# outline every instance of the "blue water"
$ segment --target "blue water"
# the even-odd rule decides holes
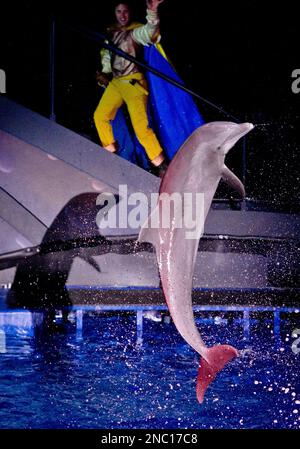
[[[75,428],[88,429],[139,428],[181,429],[226,428],[277,428],[300,429],[300,383],[299,379],[300,355],[292,352],[292,343],[297,339],[292,334],[293,330],[300,328],[300,313],[282,313],[280,321],[274,324],[274,317],[272,312],[251,313],[249,323],[245,322],[242,312],[204,312],[196,313],[197,324],[206,344],[229,343],[241,350],[241,356],[229,364],[209,387],[203,405],[196,401],[195,384],[198,367],[198,356],[182,339],[167,317],[160,322],[144,318],[142,333],[137,344],[137,322],[135,312],[108,312],[83,309],[82,326],[79,313],[76,321],[76,311],[71,311],[69,325],[59,325],[61,319],[57,317],[57,326],[50,331],[32,325],[32,315],[28,312],[19,313],[14,319],[11,311],[0,313],[0,428],[44,429]]]

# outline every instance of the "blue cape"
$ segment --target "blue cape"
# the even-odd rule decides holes
[[[149,124],[155,132],[168,160],[170,161],[184,142],[195,129],[204,124],[204,121],[192,97],[181,89],[166,81],[151,72],[147,72],[146,76],[148,84],[149,93],[148,110]],[[120,149],[118,153],[120,156],[138,165],[147,170],[151,165],[148,157],[144,149],[139,143],[131,127],[130,121],[126,117],[121,107],[112,123],[114,135],[119,144]],[[169,77],[182,84],[182,81],[166,58],[158,51],[154,44],[144,48],[144,58],[146,63]]]

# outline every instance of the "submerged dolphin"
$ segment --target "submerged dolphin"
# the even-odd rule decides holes
[[[151,242],[155,247],[163,290],[170,313],[177,330],[191,347],[200,354],[200,365],[198,373],[196,391],[198,402],[203,402],[205,391],[217,374],[230,360],[238,355],[238,351],[230,345],[218,345],[208,348],[202,340],[194,321],[191,293],[194,268],[200,239],[203,234],[204,222],[211,205],[216,189],[221,178],[237,191],[244,197],[245,193],[243,183],[224,165],[224,158],[237,141],[254,127],[251,123],[236,124],[231,122],[211,122],[196,129],[181,147],[171,162],[161,183],[157,205],[142,227],[139,236],[139,242]],[[182,197],[186,193],[196,194],[202,192],[201,199],[202,221],[196,230],[195,235],[191,238],[187,238],[187,231],[191,231],[184,221],[178,227],[178,207],[168,208],[163,200],[163,196],[179,193]],[[184,199],[181,213],[182,215],[189,205]],[[169,212],[170,220],[164,220]],[[166,221],[169,225],[165,226]]]

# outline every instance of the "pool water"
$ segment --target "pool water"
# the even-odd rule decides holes
[[[0,311],[0,428],[23,429],[114,429],[118,428],[137,429],[218,429],[271,428],[300,429],[300,382],[299,377],[300,359],[295,332],[300,328],[300,315],[296,309],[281,313],[277,322],[272,311],[255,311],[245,315],[245,311],[208,310],[195,312],[197,324],[203,338],[209,346],[218,343],[232,344],[241,351],[241,355],[220,372],[207,391],[204,402],[201,406],[196,399],[195,388],[199,357],[181,338],[165,310],[156,312],[158,316],[157,320],[142,318],[143,313],[139,309],[138,321],[136,311],[106,311],[81,307],[71,310],[68,324],[63,324],[58,316],[51,331],[41,325],[40,314],[32,314],[28,311]]]

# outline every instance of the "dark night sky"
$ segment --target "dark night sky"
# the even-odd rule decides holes
[[[270,166],[282,158],[283,146],[287,160],[281,162],[288,167],[294,167],[298,160],[299,143],[296,137],[295,128],[299,122],[300,94],[291,93],[292,71],[299,67],[299,23],[294,1],[284,1],[279,4],[269,1],[248,0],[242,1],[183,1],[165,0],[160,8],[162,43],[168,55],[185,83],[199,94],[244,120],[271,124],[264,136],[257,133],[252,156],[257,163],[253,168],[249,162],[248,170],[265,173],[264,164]],[[7,72],[7,95],[47,116],[49,109],[48,87],[49,83],[49,19],[51,12],[64,21],[75,22],[101,32],[112,19],[112,1],[85,1],[80,3],[72,1],[39,2],[35,0],[27,0],[7,4],[1,18],[1,44],[0,67]],[[69,30],[66,25],[60,24],[57,33],[57,112],[60,122],[86,133],[87,124],[92,127],[92,112],[99,99],[94,73],[98,65],[99,45]],[[206,121],[227,119],[215,110],[198,103]],[[144,0],[133,0],[139,21],[144,19],[145,4]],[[269,174],[268,191],[276,187],[277,179]],[[281,194],[282,199],[289,197],[290,183]],[[295,168],[291,175],[286,168],[282,175],[293,178],[296,174]],[[257,178],[250,185],[254,197]],[[264,157],[260,156],[263,148]]]

